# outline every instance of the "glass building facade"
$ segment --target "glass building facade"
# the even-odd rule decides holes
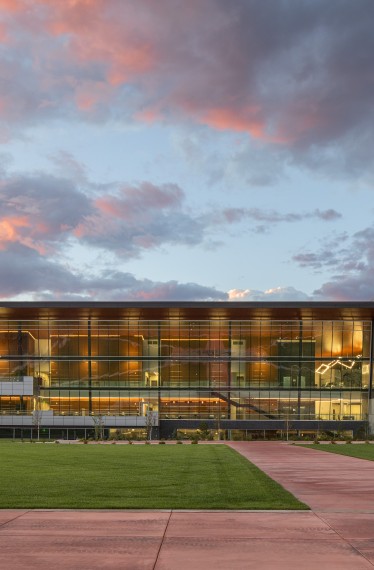
[[[315,304],[178,303],[92,303],[2,303],[0,316],[0,427],[4,430],[20,430],[33,426],[36,414],[44,430],[73,430],[79,435],[92,429],[94,418],[100,416],[107,429],[145,429],[148,412],[153,411],[156,434],[167,437],[179,429],[195,429],[203,422],[217,430],[283,430],[286,423],[296,429],[357,430],[369,425],[371,414],[372,350],[372,323],[374,304]]]

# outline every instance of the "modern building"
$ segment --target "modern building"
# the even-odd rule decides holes
[[[48,302],[32,303],[1,302],[0,310],[0,436],[27,437],[37,424],[45,437],[81,437],[89,435],[98,420],[107,431],[119,430],[126,434],[144,432],[150,420],[154,423],[154,436],[169,437],[178,431],[196,430],[204,421],[216,433],[233,434],[292,431],[351,431],[365,434],[374,429],[372,392],[374,303],[256,303],[234,302],[220,303],[160,302],[86,303]]]

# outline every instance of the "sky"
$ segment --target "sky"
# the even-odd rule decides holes
[[[0,0],[0,299],[22,301],[308,301],[374,300],[374,0]]]

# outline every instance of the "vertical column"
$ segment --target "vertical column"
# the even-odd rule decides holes
[[[297,384],[298,394],[297,415],[297,419],[300,420],[301,397],[302,384],[301,375],[302,368],[303,346],[303,323],[300,319],[299,326],[299,332],[298,355],[298,373]]]
[[[232,321],[230,320],[228,324],[228,353],[229,351],[228,358],[228,389],[227,393],[228,397],[227,408],[227,418],[231,420],[231,387],[232,361],[231,357],[232,351]]]
[[[88,383],[89,415],[91,415],[92,411],[92,363],[91,359],[92,357],[91,338],[91,320],[92,319],[88,318],[87,325],[87,347],[88,369]]]
[[[370,433],[374,433],[374,401],[372,397],[373,383],[373,366],[374,344],[374,319],[371,322],[371,329],[370,333],[371,337],[370,348],[370,365],[369,376],[368,399],[368,425]]]
[[[157,408],[158,418],[160,418],[161,404],[161,321],[157,321],[157,340],[158,344],[157,361],[157,372],[158,376],[157,389]],[[160,423],[158,423],[157,432],[156,437],[160,437],[159,432],[160,434]],[[167,318],[169,319],[169,315]]]
[[[371,329],[370,334],[371,338],[370,347],[370,359],[369,380],[368,395],[369,401],[369,405],[372,398],[372,394],[373,386],[372,387],[373,379],[373,366],[374,344],[374,322],[372,319],[371,324]]]
[[[18,323],[17,338],[17,355],[22,358],[20,358],[18,362],[16,373],[16,375],[20,377],[24,375],[23,372],[24,363],[22,359],[23,351],[23,344],[22,327],[22,323],[20,322]]]

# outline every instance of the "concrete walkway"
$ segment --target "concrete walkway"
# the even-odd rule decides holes
[[[229,445],[259,467],[263,471],[278,482],[302,501],[310,506],[312,510],[322,512],[343,512],[350,513],[360,511],[374,514],[374,462],[319,451],[285,443],[273,442],[230,442]]]
[[[0,510],[0,567],[6,570],[112,569],[197,570],[260,570],[264,569],[289,570],[348,570],[374,569],[374,463],[301,448],[281,443],[233,442],[231,446],[249,459],[301,499],[312,507],[311,512],[262,512],[110,511],[52,511]]]

